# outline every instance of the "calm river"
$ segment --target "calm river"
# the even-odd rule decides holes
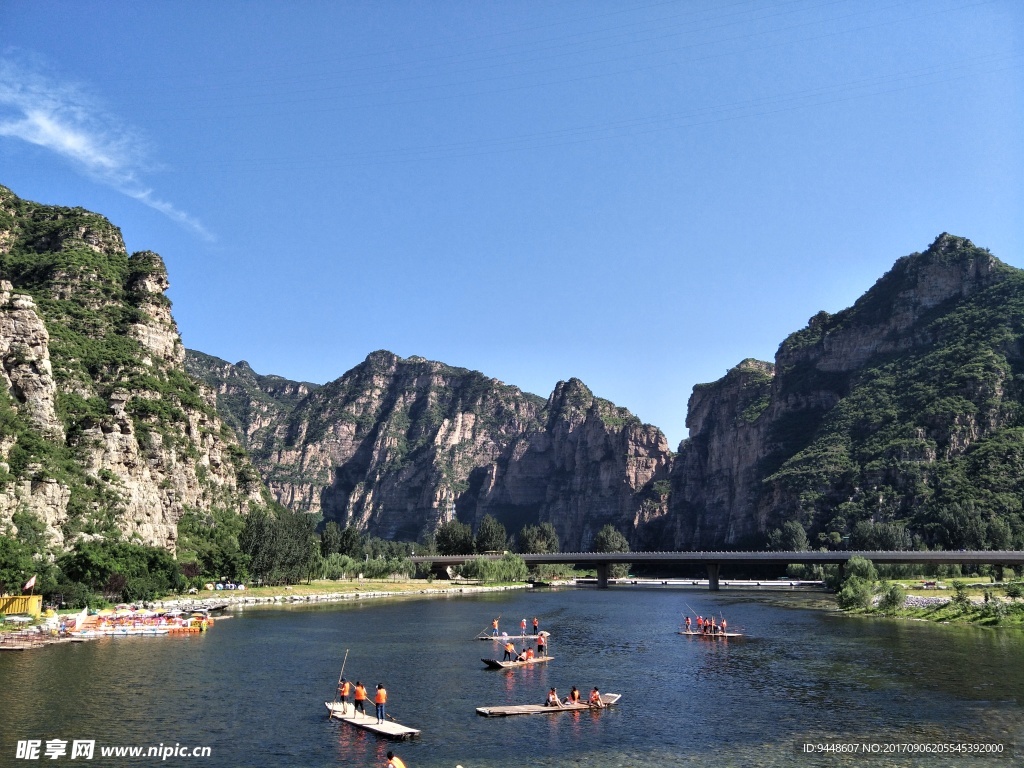
[[[390,747],[412,768],[541,768],[547,766],[839,766],[1024,765],[1024,632],[851,618],[808,609],[809,596],[783,592],[710,592],[691,589],[619,587],[609,590],[517,591],[448,598],[429,597],[236,612],[202,636],[115,638],[0,655],[0,765],[158,765],[159,758],[100,758],[100,746],[209,746],[210,757],[169,757],[163,764],[206,766],[381,766]],[[389,689],[389,713],[423,734],[410,742],[388,742],[327,717],[324,701],[331,700],[346,649],[346,677]],[[497,643],[472,639],[500,614],[504,629],[536,616],[552,634],[551,663],[511,672],[485,670],[479,658],[498,653]],[[808,756],[797,751],[801,743],[943,744],[967,740],[1017,745],[1017,757]],[[564,695],[573,686],[623,694],[618,706],[603,711],[503,718],[480,718],[476,706],[540,702],[551,685]],[[750,638],[726,644],[681,636],[675,632],[686,606],[706,615],[723,615]],[[95,740],[94,759],[17,759],[18,741]]]

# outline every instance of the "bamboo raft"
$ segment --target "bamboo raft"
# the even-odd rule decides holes
[[[513,635],[507,634],[495,636],[491,634],[481,633],[475,639],[482,640],[502,641],[506,642],[510,640],[537,640],[542,634],[519,634]]]
[[[396,722],[390,722],[378,723],[375,717],[355,712],[354,707],[351,703],[344,707],[340,702],[324,702],[331,714],[331,718],[338,719],[386,738],[398,740],[406,739],[420,734],[420,730],[413,729]]]
[[[741,633],[728,632],[724,633],[720,632],[716,633],[707,633],[695,631],[688,631],[680,630],[678,634],[686,636],[695,636],[710,639],[718,639],[741,638],[745,636]]]
[[[567,711],[598,710],[602,708],[592,707],[586,703],[578,704],[564,704],[560,707],[541,705],[521,705],[486,707],[479,707],[475,709],[479,715],[487,717],[501,717],[517,715],[540,714],[550,714]],[[600,695],[606,707],[616,704],[621,699],[621,694],[610,693]]]
[[[518,661],[500,661],[493,659],[482,658],[481,661],[485,664],[488,669],[513,669],[519,667],[532,665],[533,664],[546,662],[551,660],[555,657],[545,656],[537,656],[530,660]]]

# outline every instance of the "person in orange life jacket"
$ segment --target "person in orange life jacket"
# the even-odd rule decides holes
[[[594,687],[590,695],[588,704],[589,703],[591,707],[596,707],[600,708],[605,706],[603,700],[599,691],[597,687]]]
[[[510,661],[514,659],[514,654],[515,650],[514,645],[509,641],[504,647],[504,654],[503,661]]]
[[[406,768],[405,763],[401,759],[394,755],[393,751],[387,751],[387,757],[388,761],[386,767],[387,768]]]
[[[385,722],[385,705],[387,698],[387,693],[382,684],[377,684],[375,699],[377,721],[380,725]]]
[[[720,625],[721,629],[721,631],[723,634],[727,632],[727,623],[725,619],[723,618]]]
[[[348,697],[351,691],[351,684],[344,678],[342,678],[338,688],[338,693],[342,707],[342,712],[347,713],[347,707]]]
[[[537,618],[538,617],[534,617],[532,621],[533,629],[533,635],[537,635],[539,631],[539,622]]]
[[[357,681],[354,689],[354,704],[353,715],[357,710],[365,716],[365,702],[367,699],[367,691],[360,681]]]
[[[691,620],[689,616],[686,616],[685,621],[685,631],[690,633],[691,629]]]
[[[580,694],[576,686],[573,686],[569,694],[566,698],[564,704],[580,704]]]
[[[528,648],[525,652],[526,659],[527,661],[531,661],[534,657],[534,652],[532,648]]]
[[[537,642],[537,656],[544,656],[546,649],[546,637],[542,635],[538,635]]]
[[[527,623],[527,621],[524,617],[521,621],[520,625],[521,629],[521,635],[524,636],[526,635]]]
[[[697,625],[697,632],[703,632],[704,620],[702,616],[698,616],[696,621]]]
[[[497,637],[499,633],[499,618],[495,618],[492,622],[493,632],[493,636]]]

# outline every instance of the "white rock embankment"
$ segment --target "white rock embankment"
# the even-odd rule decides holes
[[[904,603],[904,608],[924,608],[948,604],[951,598],[945,597],[934,597],[906,596]]]
[[[447,587],[397,591],[379,590],[360,590],[352,592],[303,595],[252,596],[236,592],[221,593],[211,597],[206,596],[193,598],[185,597],[172,600],[157,601],[152,604],[154,608],[172,610],[185,606],[194,607],[204,607],[221,606],[227,603],[229,608],[254,605],[291,604],[333,602],[362,599],[425,595],[451,595],[524,589],[530,588],[530,584],[501,586],[483,586],[463,585]]]

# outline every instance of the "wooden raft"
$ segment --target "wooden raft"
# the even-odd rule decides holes
[[[542,705],[521,705],[486,707],[480,707],[475,710],[479,715],[487,717],[501,717],[517,715],[538,714],[552,714],[561,712],[586,710],[591,711],[600,711],[600,708],[591,707],[587,702],[579,704],[564,704],[560,707],[553,707]],[[600,696],[607,707],[616,704],[622,694],[608,693]]]
[[[536,634],[508,634],[495,636],[487,633],[482,633],[475,639],[482,640],[502,641],[517,640],[535,640],[542,635]]]
[[[549,661],[555,657],[547,656],[537,656],[530,660],[520,661],[499,661],[495,659],[490,659],[482,658],[481,661],[486,665],[488,669],[511,669]]]
[[[700,637],[708,639],[719,639],[740,638],[745,636],[741,633],[706,633],[694,631],[679,631],[678,634],[686,636],[691,636]]]
[[[355,712],[351,701],[344,710],[340,702],[325,702],[325,706],[330,710],[332,718],[343,721],[386,738],[400,740],[420,735],[420,730],[407,727],[396,722],[388,721],[378,723],[376,717]]]

